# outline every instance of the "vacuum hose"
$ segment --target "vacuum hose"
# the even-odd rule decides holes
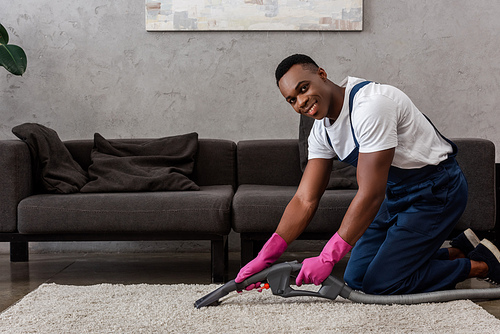
[[[500,288],[485,288],[483,289],[462,289],[439,291],[423,293],[400,295],[375,295],[367,294],[357,291],[351,291],[346,298],[354,302],[369,304],[413,304],[439,302],[445,302],[463,299],[496,299],[500,298]]]

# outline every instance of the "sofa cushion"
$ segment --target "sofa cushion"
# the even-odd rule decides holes
[[[215,234],[226,235],[230,232],[230,212],[233,189],[231,185],[202,186],[199,191],[115,193],[79,193],[67,195],[54,195],[42,194],[28,197],[20,202],[18,208],[18,231],[23,234],[52,233],[119,233],[174,232],[209,233]]]
[[[82,169],[78,163],[74,161],[70,153],[60,139],[56,131],[42,125],[34,123],[24,123],[13,128],[12,132],[27,144],[31,154],[34,167],[35,180],[39,191],[51,193],[71,193],[78,192],[88,181],[87,173]]]
[[[356,176],[356,168],[346,163],[342,162],[336,157],[333,160],[332,172],[330,178],[327,189],[356,189],[358,188]],[[300,114],[299,137],[299,142],[300,162],[302,171],[304,171],[308,161],[308,139],[314,120],[314,119]]]
[[[241,185],[238,189],[233,200],[233,229],[239,233],[263,232],[274,232],[282,216],[286,206],[292,198],[298,187],[290,186],[248,185]],[[306,228],[305,232],[317,233],[318,232],[325,233],[325,239],[329,239],[329,233],[333,234],[337,231],[348,208],[357,191],[355,190],[346,189],[344,190],[326,190],[320,202],[318,209],[310,225]]]
[[[197,133],[147,140],[137,143],[107,140],[96,132],[94,139],[94,147],[91,154],[92,162],[88,170],[90,181],[82,188],[80,192],[124,192],[147,191],[182,190],[199,190],[199,187],[187,176],[193,174],[194,160],[198,146],[198,137]]]

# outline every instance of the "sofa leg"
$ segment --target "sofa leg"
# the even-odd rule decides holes
[[[223,235],[222,239],[216,240],[211,240],[211,253],[212,279],[212,283],[225,283],[228,279],[228,237]]]
[[[242,267],[249,262],[254,259],[262,248],[265,243],[265,240],[243,239],[242,237],[241,242],[241,252],[240,263],[241,267]]]
[[[11,262],[25,262],[29,261],[29,253],[28,242],[22,241],[12,241],[14,242],[10,242],[10,258]]]
[[[241,239],[241,244],[240,263],[240,267],[242,267],[252,260],[253,258],[253,254],[254,244],[253,240],[243,239]]]

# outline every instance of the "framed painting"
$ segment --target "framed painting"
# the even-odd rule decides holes
[[[249,30],[260,31],[326,30],[331,31],[361,31],[363,27],[363,0],[146,0],[146,30],[151,31],[214,31],[218,30],[231,31],[245,31]]]

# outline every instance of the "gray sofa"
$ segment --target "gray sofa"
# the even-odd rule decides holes
[[[11,246],[11,261],[28,261],[28,243],[32,241],[120,241],[143,240],[210,240],[212,255],[212,282],[221,282],[227,280],[228,246],[228,235],[231,229],[231,205],[236,185],[236,143],[225,140],[199,139],[192,178],[200,187],[200,191],[177,191],[57,194],[35,193],[32,161],[27,144],[18,140],[8,140],[0,141],[0,241],[9,241]],[[93,147],[93,140],[75,140],[64,143],[75,161],[86,171],[91,163],[91,151]],[[133,143],[138,140],[120,140],[124,142]]]
[[[35,192],[32,159],[27,145],[19,140],[0,140],[0,241],[11,242],[11,261],[28,261],[28,242],[74,241],[184,240],[210,240],[212,255],[212,281],[219,282],[227,280],[228,250],[228,238],[231,228],[240,234],[242,265],[252,259],[275,229],[287,204],[295,193],[302,174],[299,140],[263,140],[241,141],[237,144],[227,140],[199,139],[192,178],[200,187],[201,191],[48,194]],[[493,237],[496,216],[495,173],[495,148],[492,142],[480,139],[454,139],[459,148],[458,160],[468,179],[470,192],[468,206],[457,227],[457,232],[471,227],[480,235]],[[325,192],[315,217],[301,237],[307,240],[327,240],[337,229],[357,189],[332,189]],[[92,140],[75,140],[64,143],[74,159],[86,171],[91,163]],[[127,143],[133,143],[137,140],[122,140]]]
[[[233,200],[233,212],[232,227],[241,236],[241,261],[242,265],[251,260],[274,231],[286,206],[293,196],[300,181],[302,170],[300,164],[301,160],[299,140],[253,140],[239,142],[237,146],[237,159],[238,187]],[[480,235],[494,239],[496,215],[495,148],[491,141],[480,139],[453,139],[459,149],[457,159],[468,180],[469,188],[468,205],[456,228],[456,233],[470,227]],[[356,193],[355,189],[332,189],[325,192],[315,216],[300,238],[308,240],[326,240],[336,232],[349,205]]]

